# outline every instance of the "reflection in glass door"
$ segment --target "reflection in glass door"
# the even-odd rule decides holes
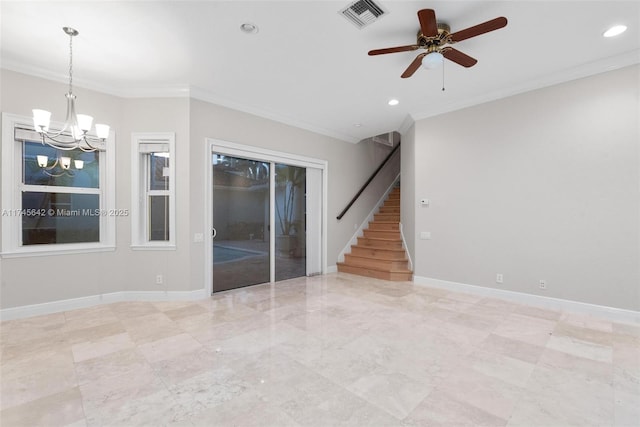
[[[275,266],[275,279],[278,281],[306,275],[306,168],[280,164],[275,164],[275,213],[276,217],[275,226],[275,249],[276,253]]]
[[[222,155],[213,153],[213,171],[213,292],[221,291],[270,281],[270,242],[269,238],[270,210],[270,163]]]

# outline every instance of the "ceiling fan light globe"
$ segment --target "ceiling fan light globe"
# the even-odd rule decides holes
[[[438,67],[442,64],[444,56],[439,52],[433,52],[424,56],[422,60],[422,66],[427,69],[434,69]]]

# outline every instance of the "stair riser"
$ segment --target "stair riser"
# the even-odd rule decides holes
[[[412,273],[393,273],[377,271],[359,267],[340,265],[338,265],[338,271],[340,272],[359,275],[369,277],[375,278],[383,280],[398,281],[410,281],[412,277]]]
[[[363,231],[364,237],[380,238],[385,239],[399,239],[401,238],[400,233],[399,231],[387,231],[369,230],[365,230]]]
[[[386,207],[384,206],[379,209],[379,213],[382,214],[388,213],[397,214],[399,215],[400,213],[400,207],[396,207],[390,206],[392,207]]]
[[[398,230],[399,232],[399,224],[397,223],[391,223],[379,222],[373,221],[375,222],[369,222],[369,227],[367,227],[371,230],[389,230],[394,231]]]
[[[374,221],[393,221],[400,222],[400,215],[398,214],[390,213],[392,214],[377,213],[379,214],[374,214]]]
[[[394,261],[375,259],[361,258],[347,254],[345,256],[345,264],[362,267],[371,268],[375,268],[387,270],[391,270],[408,269],[408,263],[406,260],[402,261]]]
[[[385,259],[400,260],[406,260],[405,251],[402,249],[391,250],[387,249],[377,249],[364,247],[353,245],[351,248],[351,254],[358,256],[377,257]]]
[[[402,249],[402,241],[387,241],[381,240],[371,239],[364,237],[358,237],[358,246],[365,247],[369,247],[389,249]]]
[[[400,200],[398,199],[389,199],[385,201],[383,205],[385,207],[399,207],[400,205]]]

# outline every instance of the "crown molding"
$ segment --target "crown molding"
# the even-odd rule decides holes
[[[530,80],[525,83],[498,90],[493,92],[459,102],[440,104],[435,108],[411,114],[412,119],[416,121],[455,111],[519,94],[567,82],[594,75],[612,71],[640,63],[640,48],[632,51],[622,54],[595,61],[561,71],[532,80]]]
[[[74,78],[74,87],[79,87],[126,99],[137,98],[192,98],[240,111],[326,136],[356,145],[361,140],[351,136],[289,117],[283,114],[253,106],[222,97],[198,87],[182,84],[157,87],[118,87],[96,84],[95,82]],[[1,68],[59,83],[68,83],[68,75],[53,72],[49,70],[27,66],[11,61],[4,61]]]
[[[190,97],[196,99],[225,107],[271,120],[333,138],[346,142],[357,144],[361,140],[351,136],[321,127],[302,121],[294,119],[283,114],[254,106],[252,106],[219,96],[207,90],[194,86],[190,87]]]

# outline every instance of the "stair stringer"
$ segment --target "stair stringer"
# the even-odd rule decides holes
[[[401,222],[399,224],[399,229],[402,241],[403,248],[405,249],[405,253],[408,261],[408,266],[409,270],[414,271],[413,266],[412,259],[410,254],[407,248],[405,237],[403,230],[403,226]]]
[[[363,235],[364,229],[368,228],[370,221],[373,221],[374,215],[385,202],[389,194],[396,186],[400,179],[400,173],[399,173],[372,209],[364,220],[357,229],[353,235],[350,240],[341,251],[338,256],[337,262],[344,262],[346,253],[350,252],[351,246],[357,244],[357,238]],[[409,265],[412,265],[410,258],[409,259]],[[404,244],[404,237],[403,239],[403,246]]]

